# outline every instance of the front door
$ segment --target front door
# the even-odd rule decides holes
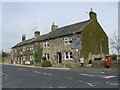
[[[61,52],[57,52],[57,63],[62,63],[62,56]]]

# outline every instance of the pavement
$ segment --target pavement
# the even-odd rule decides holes
[[[16,64],[9,64],[5,63],[4,65],[10,65],[15,66],[28,67],[35,68],[48,69],[55,69],[64,70],[68,70],[72,68],[63,68],[51,67],[42,67],[30,65],[26,65]]]

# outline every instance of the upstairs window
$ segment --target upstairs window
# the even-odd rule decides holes
[[[43,46],[45,47],[43,48],[48,48],[49,47],[49,43],[48,42],[44,42]]]
[[[17,51],[17,49],[14,49],[15,54]]]
[[[65,52],[64,55],[65,60],[72,60],[73,58],[72,52]]]
[[[33,50],[33,45],[31,45],[30,48],[30,50]]]
[[[26,51],[26,47],[23,47],[23,51]]]
[[[64,41],[65,46],[67,44],[71,44],[72,42],[72,37],[66,37],[65,36]]]
[[[27,47],[27,51],[29,51],[29,47]]]

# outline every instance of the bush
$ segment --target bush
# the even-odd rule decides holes
[[[88,64],[92,64],[92,60],[89,60]]]
[[[44,60],[41,64],[42,67],[51,67],[52,65],[50,61],[46,60]]]
[[[110,55],[111,60],[117,60],[117,55],[113,54],[114,55]]]

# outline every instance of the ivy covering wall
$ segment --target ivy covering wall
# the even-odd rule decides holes
[[[86,58],[87,60],[89,53],[96,54],[100,54],[100,43],[102,39],[102,51],[104,54],[108,54],[109,53],[108,46],[108,38],[106,34],[100,25],[97,21],[98,20],[91,20],[91,21],[82,31],[82,49],[83,53],[82,51],[84,58]]]

